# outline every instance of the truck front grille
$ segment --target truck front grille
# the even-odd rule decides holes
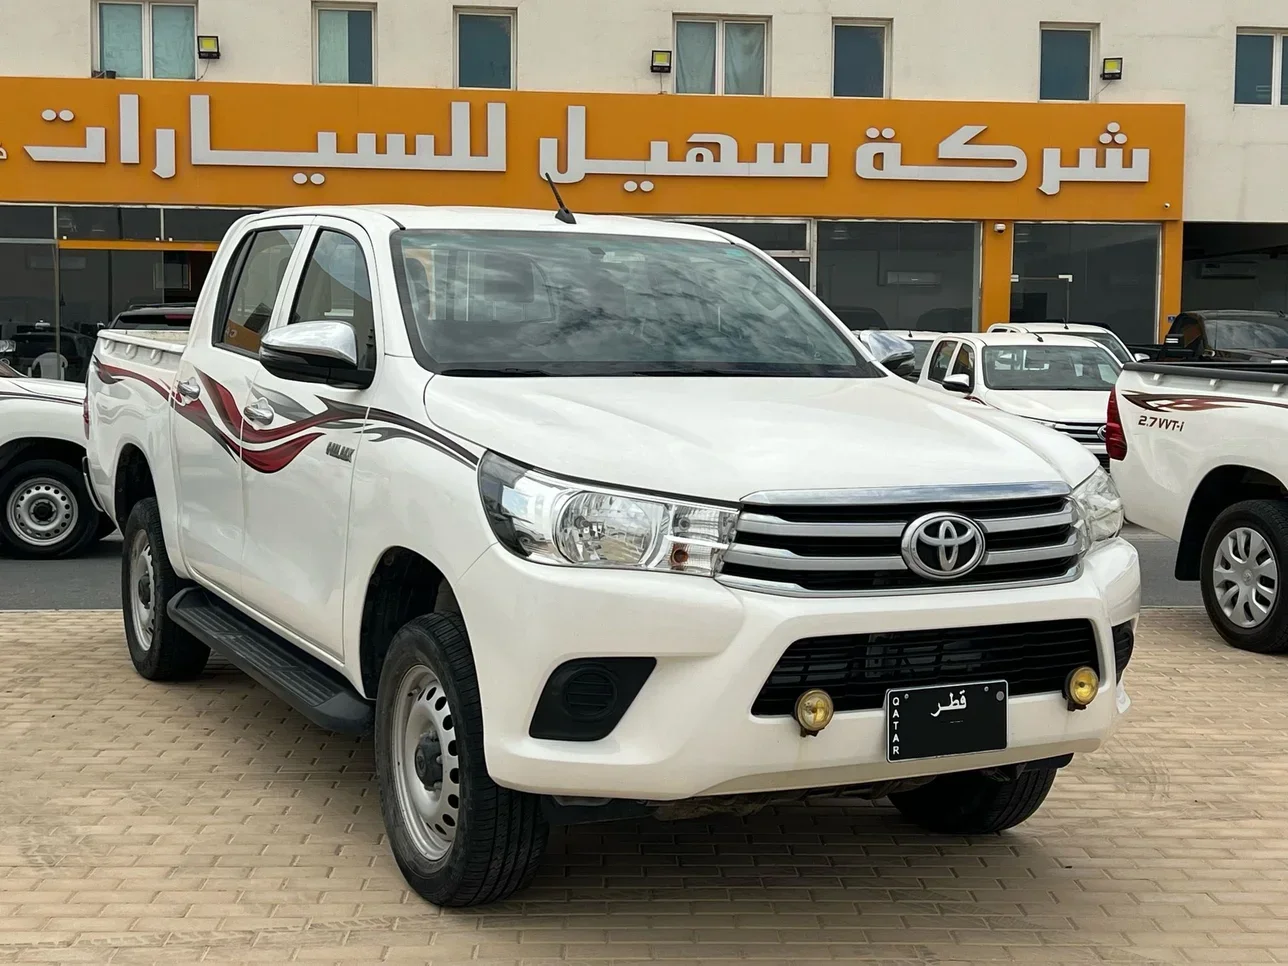
[[[952,591],[1001,585],[1057,582],[1075,577],[1079,567],[1079,543],[1067,487],[1060,483],[1006,486],[920,487],[892,490],[859,490],[840,493],[763,494],[750,497],[741,510],[733,543],[724,554],[719,579],[728,586],[794,596],[844,596]],[[957,579],[931,580],[909,568],[902,548],[911,525],[926,515],[941,511],[959,514],[978,524],[984,535],[984,554],[977,567]]]
[[[894,688],[962,684],[980,681],[1007,680],[1011,697],[1062,691],[1067,675],[1081,665],[1101,670],[1094,626],[1087,620],[1063,620],[951,629],[858,634],[809,638],[794,642],[780,658],[756,698],[751,711],[756,716],[791,716],[797,699],[806,689],[821,688],[831,696],[838,712],[882,708],[887,690]]]
[[[1053,424],[1053,428],[1069,436],[1079,442],[1092,446],[1104,444],[1104,438],[1102,434],[1105,424],[1101,422],[1061,422]]]

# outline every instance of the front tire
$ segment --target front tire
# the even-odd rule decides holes
[[[1212,624],[1225,641],[1234,647],[1258,653],[1270,654],[1288,652],[1288,607],[1283,600],[1281,573],[1288,565],[1288,502],[1273,500],[1251,500],[1234,504],[1219,515],[1208,532],[1202,551],[1200,577],[1204,603]]]
[[[12,555],[29,559],[46,559],[73,556],[83,551],[95,539],[102,517],[92,504],[80,472],[68,464],[54,459],[38,459],[19,463],[0,477],[0,542]]]
[[[376,764],[383,817],[394,857],[409,885],[434,905],[462,907],[502,900],[526,886],[536,874],[549,833],[537,796],[500,787],[490,779],[484,758],[482,713],[475,670],[463,620],[457,615],[433,614],[414,619],[395,633],[378,686],[376,717]]]
[[[155,681],[187,680],[196,677],[204,670],[210,652],[206,646],[170,619],[167,609],[170,600],[188,585],[173,570],[166,550],[157,500],[148,497],[134,505],[123,531],[124,543],[122,555],[122,606],[128,650],[136,671],[144,678]]]
[[[981,772],[971,772],[943,775],[911,791],[890,794],[890,801],[904,817],[930,831],[945,834],[975,835],[996,833],[1015,827],[1030,818],[1043,804],[1053,784],[1057,768],[1023,770],[1014,780],[1006,781]]]

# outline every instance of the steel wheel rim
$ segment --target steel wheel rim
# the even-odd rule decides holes
[[[417,850],[431,861],[442,860],[450,851],[459,827],[460,799],[460,763],[452,710],[445,691],[434,672],[424,665],[418,665],[405,673],[398,687],[393,712],[391,744],[393,774],[397,798],[408,831]]]
[[[1218,545],[1213,565],[1213,590],[1216,601],[1225,617],[1234,625],[1246,629],[1257,628],[1268,619],[1277,600],[1278,588],[1278,568],[1274,551],[1269,542],[1259,531],[1249,527],[1238,527],[1227,533]]]
[[[66,539],[74,530],[79,519],[79,506],[75,495],[65,483],[50,477],[36,477],[21,483],[11,492],[6,503],[6,517],[10,530],[18,539],[31,546],[45,548],[53,546]]]
[[[155,623],[156,591],[153,553],[146,531],[138,531],[131,542],[129,561],[129,595],[133,625],[140,650],[147,651],[152,647]]]

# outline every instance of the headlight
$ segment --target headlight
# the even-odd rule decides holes
[[[1075,525],[1083,536],[1084,550],[1088,550],[1100,543],[1116,537],[1123,527],[1124,519],[1121,499],[1109,474],[1103,469],[1097,469],[1091,476],[1073,490],[1072,501],[1076,518]]]
[[[496,537],[507,549],[526,559],[556,565],[635,569],[713,575],[732,537],[738,510],[671,500],[567,481],[524,467],[490,452],[482,459],[479,472],[480,493],[485,511]]]

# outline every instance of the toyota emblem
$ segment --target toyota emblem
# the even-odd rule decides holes
[[[1104,442],[1107,438],[1107,425],[1100,425],[1097,430],[1097,435],[1100,441]]]
[[[916,519],[905,529],[901,543],[901,556],[910,570],[927,579],[941,581],[959,578],[971,572],[981,563],[985,553],[984,533],[977,523],[961,515],[948,512],[936,512]]]

